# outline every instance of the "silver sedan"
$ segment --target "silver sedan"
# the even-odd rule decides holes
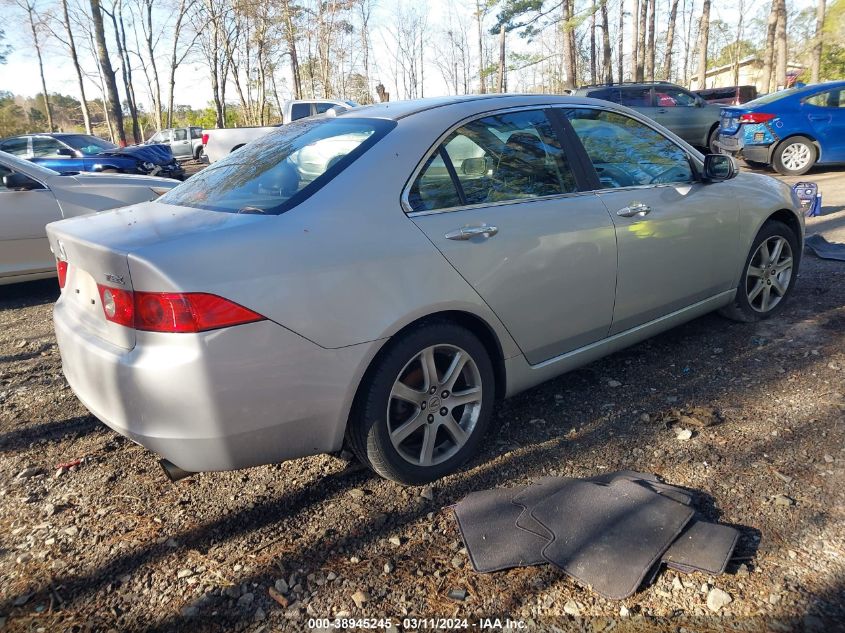
[[[586,98],[496,95],[389,103],[362,108],[333,118],[296,122],[269,133],[153,202],[49,225],[50,242],[68,270],[53,316],[66,377],[81,401],[107,425],[161,455],[169,472],[236,469],[349,447],[379,474],[404,483],[424,483],[451,472],[477,451],[498,400],[716,309],[741,322],[768,318],[781,310],[796,280],[805,228],[798,204],[787,186],[767,176],[742,173],[729,156],[703,155],[659,125],[624,107]]]
[[[84,174],[63,176],[54,171],[0,151],[0,285],[51,277],[57,275],[57,263],[50,251],[46,233],[46,224],[62,219],[150,200],[173,188],[178,183],[172,180],[142,176],[95,174]]]

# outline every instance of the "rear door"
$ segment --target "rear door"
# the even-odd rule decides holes
[[[3,177],[12,173],[12,169],[0,162],[0,277],[47,271],[55,268],[55,261],[50,251],[45,228],[48,223],[62,218],[58,203],[52,193],[46,188],[27,191],[15,191],[7,189],[3,184]]]
[[[731,289],[739,261],[739,202],[731,192],[731,181],[709,184],[699,182],[685,150],[651,127],[628,116],[595,108],[563,108],[598,175],[598,197],[605,205],[615,226],[618,249],[618,279],[611,335],[627,330]]]
[[[405,204],[411,218],[504,323],[532,365],[606,337],[611,322],[616,280],[616,240],[610,215],[593,193],[583,191],[576,177],[577,167],[570,159],[544,109],[522,109],[484,116],[460,125],[445,137],[438,149],[423,164],[406,193]]]
[[[701,111],[694,95],[678,88],[657,85],[655,89],[655,106],[653,110],[652,118],[659,123],[693,145],[700,146],[709,129],[705,130],[701,120]]]
[[[191,141],[188,135],[188,129],[184,128],[172,129],[172,139],[170,145],[174,157],[178,160],[185,160],[192,157],[192,150]]]
[[[805,113],[815,137],[819,142],[822,148],[822,155],[821,159],[825,162],[845,162],[845,89],[822,92],[805,99],[802,105],[802,109]]]

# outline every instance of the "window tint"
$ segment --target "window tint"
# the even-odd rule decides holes
[[[291,110],[291,120],[296,120],[307,117],[311,116],[311,104],[305,103],[297,103],[292,105]]]
[[[191,128],[190,130],[192,140],[193,139],[201,139],[202,137],[202,128]]]
[[[335,108],[340,112],[344,111],[348,108],[329,102],[321,102],[315,104],[315,111],[318,115],[324,113],[330,109]]]
[[[7,190],[5,186],[3,181],[4,177],[13,173],[12,170],[0,164],[0,191],[5,191]]]
[[[45,137],[32,138],[33,152],[33,157],[58,157],[57,150],[64,146],[54,139]]]
[[[657,184],[690,182],[695,178],[687,156],[683,149],[651,128],[627,116],[602,110],[580,108],[565,111],[597,172],[603,188],[611,188]]]
[[[224,159],[203,170],[158,199],[165,203],[211,210],[236,213],[278,214],[294,207],[332,179],[393,128],[395,123],[387,120],[322,118],[299,121],[278,128],[244,146]]]
[[[446,154],[454,169],[458,182],[459,202],[469,205],[534,198],[576,191],[574,175],[549,122],[542,109],[494,115],[473,121],[453,132],[446,140],[439,151]],[[425,210],[455,206],[453,197],[444,193],[451,189],[440,181],[437,161],[430,161],[413,186],[409,200],[414,210]]]
[[[804,100],[804,102],[811,105],[820,107],[841,108],[845,108],[845,90],[831,90],[814,95]]]
[[[173,130],[173,137],[174,141],[182,141],[187,140],[187,130],[182,128],[183,129],[177,129]]]
[[[605,88],[597,90],[590,91],[588,95],[589,97],[599,99],[610,101],[616,103],[620,103],[621,99],[619,88]]]
[[[652,105],[651,96],[651,87],[626,87],[620,89],[620,96],[619,103],[629,107],[649,107]]]
[[[0,145],[0,150],[15,155],[28,155],[28,138],[19,138],[17,139],[11,139]]]
[[[661,87],[655,87],[656,106],[661,107],[695,107],[696,101],[694,96],[682,90],[670,88]]]
[[[87,156],[99,154],[104,150],[117,148],[117,145],[94,136],[93,135],[67,135],[63,137],[64,142],[72,147],[81,151]]]
[[[455,183],[450,174],[442,157],[443,148],[429,158],[410,190],[408,199],[411,207],[414,211],[418,211],[456,207],[462,205]]]

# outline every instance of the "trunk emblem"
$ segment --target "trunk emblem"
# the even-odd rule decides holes
[[[106,280],[110,282],[119,284],[121,285],[125,285],[124,277],[123,276],[107,273],[105,275]]]

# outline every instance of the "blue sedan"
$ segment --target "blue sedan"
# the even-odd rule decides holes
[[[0,140],[0,150],[31,161],[63,174],[94,172],[140,174],[180,179],[184,178],[184,171],[175,159],[169,147],[164,145],[133,146],[121,148],[112,143],[91,135],[72,133],[50,133],[46,134],[28,134]]]
[[[722,108],[718,144],[722,152],[742,157],[751,166],[772,165],[777,172],[784,175],[802,175],[816,164],[821,165],[845,163],[845,81],[835,81],[771,93],[741,106]]]

